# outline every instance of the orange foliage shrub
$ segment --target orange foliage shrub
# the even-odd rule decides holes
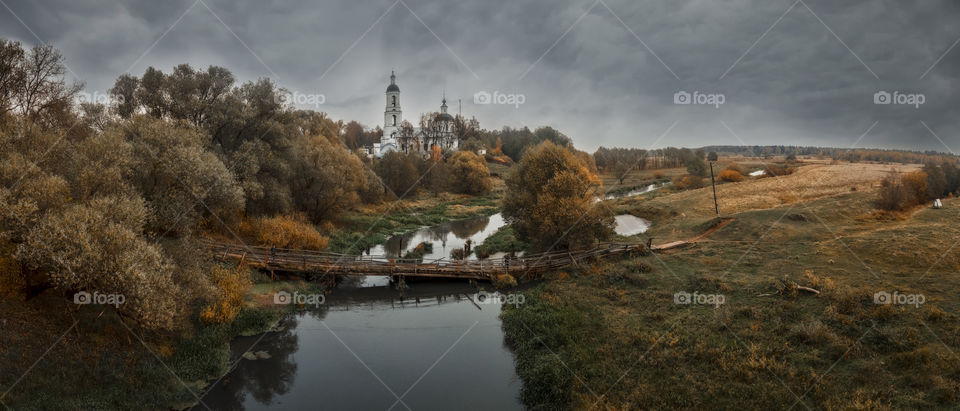
[[[902,211],[919,204],[923,204],[926,200],[927,180],[927,174],[921,170],[917,170],[903,175],[893,174],[883,179],[875,204],[877,208],[887,211]]]
[[[653,172],[653,177],[657,179],[661,179],[665,178],[666,174],[661,170],[657,170]]]
[[[744,178],[742,174],[734,170],[730,169],[726,169],[719,173],[719,179],[723,181],[736,182],[742,181]]]
[[[686,175],[681,177],[676,177],[673,181],[673,185],[677,188],[682,190],[685,189],[693,189],[700,188],[704,186],[703,180],[701,177],[693,175]]]
[[[311,224],[301,215],[288,216],[264,217],[252,219],[245,219],[238,223],[236,228],[239,235],[255,242],[259,245],[286,248],[321,250],[327,247],[329,239],[318,232],[315,227]]]
[[[912,202],[912,205],[918,205],[926,202],[927,180],[927,174],[921,170],[917,170],[903,175],[902,182],[909,198]]]
[[[739,164],[735,162],[730,162],[725,168],[725,170],[731,170],[735,171],[741,175],[745,173],[745,171],[743,167]]]
[[[207,323],[231,323],[243,306],[244,296],[252,285],[248,270],[232,270],[218,265],[213,268],[211,279],[216,291],[216,295],[212,303],[201,309],[200,320]]]

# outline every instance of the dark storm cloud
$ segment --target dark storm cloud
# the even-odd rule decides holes
[[[947,150],[920,122],[926,123],[952,149],[960,150],[957,85],[960,72],[960,47],[947,52],[960,36],[960,5],[947,0],[909,3],[887,0],[840,2],[823,0],[645,1],[622,0],[446,1],[425,0],[235,1],[216,0],[113,3],[53,1],[5,2],[13,12],[0,9],[0,35],[34,45],[38,40],[13,16],[14,12],[42,40],[61,48],[72,71],[86,83],[89,92],[106,90],[126,69],[139,76],[148,65],[167,70],[184,61],[198,67],[214,64],[228,67],[242,82],[268,76],[289,89],[305,94],[322,93],[327,99],[321,108],[337,118],[355,119],[371,127],[382,121],[383,92],[391,69],[397,69],[405,117],[414,121],[419,113],[437,109],[444,91],[454,112],[460,98],[465,115],[476,115],[484,127],[553,125],[571,136],[580,147],[731,144],[807,144],[849,146],[876,123],[857,146]],[[726,102],[718,108],[673,104],[674,92],[723,93]],[[922,93],[927,99],[921,107],[873,104],[874,92]],[[473,94],[479,91],[524,94],[523,106],[474,105]],[[656,139],[676,122],[676,126],[658,143]]]

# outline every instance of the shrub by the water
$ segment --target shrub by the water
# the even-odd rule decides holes
[[[284,248],[322,250],[327,247],[329,239],[318,232],[316,228],[301,215],[290,216],[286,215],[273,217],[262,217],[244,220],[238,223],[236,228],[239,235],[250,239],[259,245]]]

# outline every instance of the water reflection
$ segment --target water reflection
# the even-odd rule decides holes
[[[241,410],[274,409],[329,409],[344,410],[389,409],[404,392],[403,402],[413,409],[442,410],[463,408],[509,410],[522,408],[519,398],[521,384],[515,372],[513,355],[506,346],[499,318],[501,307],[496,300],[479,301],[477,287],[462,282],[408,281],[410,288],[400,292],[391,285],[388,277],[345,277],[321,308],[292,314],[284,320],[284,331],[235,339],[231,344],[231,358],[238,359],[246,352],[265,352],[265,358],[241,359],[235,368],[203,397],[204,404],[213,409]],[[449,258],[450,250],[463,247],[468,238],[476,247],[506,223],[500,213],[489,216],[453,222],[391,237],[386,244],[370,249],[372,255],[398,255],[407,252],[422,242],[433,242],[433,251],[424,254],[425,259]],[[650,222],[632,216],[617,216],[618,232],[633,232],[640,219],[645,231]]]
[[[428,242],[433,244],[432,252],[424,253],[424,260],[449,258],[452,250],[463,247],[468,239],[472,242],[473,247],[479,245],[488,237],[494,233],[506,223],[499,213],[491,216],[485,216],[449,222],[432,227],[426,227],[409,233],[394,235],[388,238],[385,244],[372,247],[370,255],[382,255],[392,257],[401,257],[422,242]],[[469,255],[469,260],[477,257]]]
[[[414,282],[402,293],[391,287],[355,287],[342,285],[328,296],[325,308],[291,315],[283,332],[265,334],[251,351],[266,351],[271,358],[240,361],[238,367],[202,399],[211,409],[331,409],[342,410],[387,409],[406,391],[403,402],[413,409],[441,410],[462,408],[481,409],[523,409],[518,399],[521,384],[515,372],[513,354],[506,348],[498,317],[502,307],[494,300],[477,300],[477,287],[461,282]],[[242,354],[262,336],[240,338],[232,343],[233,352]]]
[[[292,356],[299,349],[299,339],[297,334],[289,329],[281,332],[269,333],[260,336],[240,337],[231,342],[231,363],[236,362],[248,350],[262,351],[267,353],[270,357],[253,360],[242,359],[238,364],[239,366],[222,379],[203,399],[204,403],[216,409],[231,410],[244,410],[247,403],[254,402],[268,406],[274,404],[276,397],[288,393],[294,385],[298,367]],[[295,327],[296,319],[288,319],[285,325],[290,328]],[[196,410],[206,409],[201,405],[197,405]]]
[[[670,182],[663,183],[659,183],[651,184],[647,186],[638,189],[623,193],[606,194],[604,197],[605,200],[634,196],[648,193],[656,190],[670,184]]]
[[[639,234],[645,232],[649,229],[651,222],[648,220],[627,214],[615,216],[616,225],[615,228],[615,232],[620,235],[627,236]]]

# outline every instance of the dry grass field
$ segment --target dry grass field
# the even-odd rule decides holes
[[[892,170],[899,172],[905,172],[919,169],[918,165],[861,164],[842,163],[833,165],[827,164],[813,164],[800,166],[794,174],[777,177],[755,178],[737,183],[725,183],[717,186],[717,195],[722,214],[727,215],[755,209],[765,209],[796,202],[804,202],[853,191],[869,191],[877,187],[880,180]],[[681,203],[690,205],[689,209],[692,214],[713,214],[712,193],[710,186],[705,188],[678,193],[670,197],[669,201],[675,204]]]
[[[884,164],[807,164],[791,176],[747,180],[718,186],[722,214],[733,221],[689,247],[650,256],[604,262],[563,273],[528,293],[527,304],[507,311],[503,323],[522,360],[517,365],[528,404],[571,405],[575,409],[674,409],[679,408],[873,410],[918,409],[957,409],[960,399],[960,244],[960,199],[945,199],[941,211],[922,206],[891,219],[870,218],[878,182],[892,167]],[[695,236],[715,224],[710,187],[686,192],[664,191],[614,202],[616,209],[651,219],[653,229],[632,239],[655,238],[658,243]],[[677,293],[724,297],[722,305],[676,304]],[[877,304],[878,293],[923,299],[919,304]],[[797,287],[808,287],[818,291],[817,295]],[[897,166],[904,172],[916,166]]]

